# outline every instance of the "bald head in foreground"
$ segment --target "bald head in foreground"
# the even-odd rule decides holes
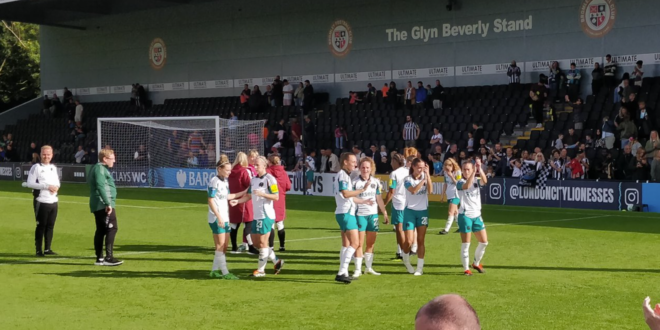
[[[481,329],[479,320],[475,310],[463,297],[455,294],[446,294],[435,298],[420,308],[416,316],[415,323],[415,330],[479,330]]]

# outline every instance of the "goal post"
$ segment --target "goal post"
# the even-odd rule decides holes
[[[111,172],[117,186],[178,188],[189,189],[205,189],[208,182],[215,174],[215,165],[221,154],[226,154],[233,163],[237,152],[247,152],[251,149],[256,149],[262,155],[264,151],[263,134],[264,120],[245,121],[223,119],[217,116],[197,116],[193,117],[137,117],[97,118],[97,146],[99,151],[107,146],[114,150],[116,162]]]

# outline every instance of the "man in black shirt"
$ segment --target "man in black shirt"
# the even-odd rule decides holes
[[[272,90],[271,99],[274,100],[274,106],[277,107],[281,107],[283,104],[283,84],[281,80],[279,75],[275,77],[275,78],[272,85]]]
[[[473,123],[472,125],[473,129],[473,141],[477,141],[481,142],[482,139],[484,139],[483,127],[482,129],[477,123]]]
[[[315,129],[314,124],[308,116],[305,116],[304,135],[303,134],[304,143],[306,148],[315,149],[316,143]],[[307,100],[307,98],[304,99]]]
[[[433,108],[442,110],[443,106],[444,89],[440,82],[440,80],[436,80],[436,85],[432,90]]]
[[[313,109],[314,95],[314,91],[313,87],[310,83],[309,80],[305,80],[305,86],[303,92],[304,97],[303,100],[303,105],[304,113],[306,114]]]
[[[539,78],[539,82],[531,87],[529,95],[532,101],[531,104],[533,115],[537,123],[536,128],[540,128],[543,127],[543,107],[547,97],[547,90],[545,86],[545,82],[547,81],[547,76],[541,74]]]

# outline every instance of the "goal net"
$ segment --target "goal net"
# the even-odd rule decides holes
[[[213,117],[166,117],[128,118],[98,118],[97,123],[97,142],[99,150],[108,146],[115,151],[116,163],[111,171],[117,186],[158,187],[204,189],[215,171],[215,166],[220,154],[226,154],[233,163],[238,152],[247,152],[252,148],[264,154],[263,129],[265,121],[247,121],[222,119],[214,115]]]

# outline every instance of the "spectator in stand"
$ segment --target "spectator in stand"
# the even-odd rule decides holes
[[[386,97],[387,105],[388,103],[387,109],[392,110],[396,110],[397,105],[398,101],[397,99],[398,97],[398,91],[396,87],[396,83],[393,81],[391,81],[385,97]]]
[[[562,88],[564,84],[564,75],[559,66],[559,64],[557,61],[553,61],[550,66],[548,82],[549,86],[549,93],[553,103],[559,102],[560,93]]]
[[[491,160],[488,165],[492,166],[496,174],[498,172],[501,161],[506,155],[506,154],[502,148],[502,146],[500,142],[496,143],[494,148],[492,148],[488,149],[489,153],[492,157],[491,156]]]
[[[378,173],[382,174],[386,174],[390,173],[392,169],[390,163],[391,163],[388,152],[386,148],[386,146],[382,145],[378,154],[378,161],[376,161],[376,165]]]
[[[148,99],[146,90],[143,85],[139,84],[136,84],[138,89],[138,106],[142,109],[144,109],[146,106],[147,101],[148,103]]]
[[[449,149],[445,154],[443,161],[443,163],[446,163],[449,158],[454,158],[454,160],[458,162],[458,157],[457,159],[458,152],[458,148],[457,144],[451,144],[450,148]]]
[[[56,118],[61,111],[63,106],[59,98],[56,93],[54,95],[53,93],[52,104],[52,105],[50,109],[51,115]]]
[[[69,103],[69,99],[70,101],[73,97],[73,95],[71,91],[66,87],[64,87],[63,98],[63,102],[65,103]]]
[[[292,140],[297,138],[299,141],[302,137],[302,128],[297,118],[293,118],[292,121],[290,129],[291,131],[291,138]]]
[[[180,139],[178,135],[178,131],[177,130],[173,130],[172,132],[172,136],[169,137],[167,141],[167,148],[169,152],[173,152],[176,147],[177,146],[181,143]]]
[[[430,145],[433,150],[435,147],[436,146],[442,146],[443,144],[443,137],[441,133],[440,132],[438,127],[434,127],[433,130],[433,134],[430,141]]]
[[[632,73],[631,76],[634,81],[634,85],[636,88],[638,93],[641,88],[644,73],[643,68],[643,61],[639,60],[640,61],[637,61]]]
[[[309,117],[310,116],[305,116],[304,134],[303,139],[304,143],[307,148],[312,148],[312,149],[316,148],[316,139],[315,128],[314,124]]]
[[[349,100],[349,104],[356,104],[363,101],[360,99],[357,92],[351,91],[349,93],[350,98]]]
[[[620,137],[621,147],[622,148],[629,144],[630,140],[629,139],[637,134],[637,129],[634,123],[630,119],[627,115],[623,117],[623,121],[618,125],[615,121],[615,125],[618,131],[621,131]]]
[[[479,141],[481,145],[481,140],[485,138],[484,137],[483,128],[477,123],[473,123],[472,126],[473,132],[473,137],[474,141]]]
[[[517,65],[515,60],[513,60],[510,65],[507,71],[507,75],[509,79],[509,83],[510,85],[517,84],[515,85],[520,84],[520,80],[521,72],[520,68]]]
[[[555,149],[552,153],[552,158],[549,162],[550,167],[551,165],[552,171],[550,175],[551,179],[559,180],[562,178],[563,170],[563,161],[560,157],[560,153],[559,150]]]
[[[205,148],[206,148],[206,144],[202,135],[199,131],[195,130],[193,133],[189,135],[188,142],[188,149],[192,152],[196,154],[200,149]]]
[[[659,131],[654,130],[650,132],[650,137],[646,143],[644,150],[645,150],[647,156],[648,162],[648,163],[652,165],[654,161],[653,162],[654,157],[660,149],[660,138],[658,132]]]
[[[603,82],[605,87],[607,88],[608,92],[613,90],[616,85],[616,80],[615,76],[617,68],[616,63],[612,62],[611,54],[607,54],[605,58],[606,62],[604,65],[604,77]]]
[[[597,61],[594,65],[594,69],[592,71],[592,80],[591,85],[592,91],[592,95],[598,95],[603,85],[604,81],[604,72],[599,63]]]
[[[412,106],[414,103],[416,99],[416,90],[412,85],[411,81],[407,81],[407,86],[404,90],[404,101],[405,109],[407,110],[411,110]]]
[[[287,79],[284,79],[282,83],[283,83],[282,89],[283,95],[283,105],[286,106],[291,106],[292,104],[294,90],[293,92],[293,86],[290,85]]]
[[[469,160],[469,158],[466,152],[464,151],[460,151],[458,155],[458,161],[457,163],[462,165],[465,162]]]
[[[638,181],[646,181],[650,179],[650,166],[648,162],[643,148],[639,148],[635,154],[636,156],[632,160],[629,165],[629,169],[631,173],[631,179]]]
[[[630,180],[632,177],[632,172],[629,168],[629,165],[633,160],[635,158],[631,152],[631,145],[627,145],[623,148],[624,152],[620,154],[615,163],[615,179],[620,180]]]
[[[660,150],[656,150],[653,154],[655,155],[651,164],[651,177],[654,182],[660,182]]]
[[[198,167],[201,168],[209,168],[209,159],[204,149],[200,149],[198,154],[197,155],[198,163]]]
[[[86,153],[82,146],[78,146],[78,151],[75,152],[77,153],[73,156],[76,160],[76,164],[84,164],[83,162],[83,158],[84,158]]]
[[[571,178],[574,179],[582,179],[584,175],[585,171],[582,163],[582,159],[584,156],[583,152],[576,155],[576,156],[569,164],[569,165],[571,172]]]
[[[622,105],[626,108],[631,119],[632,120],[639,118],[639,103],[637,99],[636,101],[636,93],[630,93],[628,96],[628,101]]]
[[[474,136],[472,132],[468,132],[467,150],[469,153],[473,153],[474,151]]]
[[[416,123],[412,121],[411,115],[406,115],[406,122],[403,128],[402,136],[405,142],[405,147],[416,147],[416,141],[419,137],[420,133],[420,128]]]
[[[283,84],[279,75],[277,76],[276,76],[272,84],[272,92],[271,99],[273,102],[272,106],[275,107],[281,107],[283,103],[284,94],[283,89]]]
[[[533,115],[537,123],[536,128],[540,128],[543,127],[543,109],[545,101],[548,96],[548,92],[545,86],[545,82],[547,81],[547,77],[545,75],[541,74],[539,78],[539,82],[531,87],[529,95],[532,101],[531,106]]]
[[[7,147],[0,147],[0,162],[2,162],[6,161],[6,153],[5,148]]]
[[[506,151],[505,155],[501,158],[500,163],[498,166],[498,171],[496,174],[499,176],[507,177],[511,177],[513,171],[513,167],[511,165],[511,161],[514,159],[513,150],[512,148],[507,148]]]
[[[568,133],[563,140],[564,142],[564,147],[568,149],[572,149],[577,147],[579,143],[579,139],[577,135],[575,134],[575,130],[572,128],[568,128]],[[559,148],[558,144],[555,148]]]
[[[261,112],[262,108],[262,104],[263,98],[262,94],[258,85],[255,85],[252,91],[248,100],[248,104],[249,106],[250,112]]]
[[[68,100],[64,108],[64,112],[66,116],[67,120],[73,121],[75,117],[75,113],[76,105],[73,99],[74,98],[72,98]]]
[[[187,158],[186,163],[187,163],[187,167],[191,168],[195,168],[198,167],[199,164],[198,159],[192,151],[190,151]]]
[[[74,119],[75,123],[82,122],[83,114],[83,107],[79,100],[74,101],[76,105]]]
[[[483,138],[482,137],[479,141],[479,148],[486,148],[484,149],[489,150],[491,149],[487,144],[486,140]]]
[[[298,108],[302,106],[304,97],[304,84],[301,82],[300,82],[298,87],[295,91],[294,94],[295,106]]]
[[[592,135],[587,134],[585,137],[585,139],[584,143],[586,148],[591,148],[595,147],[595,143],[591,136]]]
[[[574,128],[581,131],[583,128],[583,123],[585,120],[585,115],[583,112],[583,105],[582,100],[581,98],[577,98],[572,105],[573,109],[574,124]]]
[[[374,164],[376,164],[379,158],[380,152],[376,145],[372,144],[365,154],[367,157],[371,158],[374,162]]]
[[[646,103],[643,101],[638,101],[638,107],[639,109],[636,116],[634,116],[639,138],[642,139],[648,139],[651,132],[651,128],[653,125],[653,118],[649,118],[650,115],[646,108]]]
[[[342,149],[344,148],[344,144],[347,139],[347,134],[343,127],[339,125],[337,125],[335,131],[334,130],[335,140],[335,148],[338,149]]]
[[[418,87],[415,92],[415,102],[418,106],[417,107],[425,108],[424,107],[424,105],[426,101],[427,95],[427,91],[423,85],[422,81],[418,81]]]
[[[367,91],[365,96],[365,100],[368,102],[371,102],[376,99],[376,88],[370,83],[368,83],[367,86]]]
[[[602,138],[605,142],[605,146],[608,150],[613,148],[614,147],[616,127],[614,123],[610,121],[608,116],[603,117],[602,134]]]
[[[272,94],[272,89],[271,85],[267,85],[266,87],[266,91],[263,95],[267,100],[269,108],[270,107],[274,107],[275,105],[275,101]]]
[[[206,156],[210,164],[216,164],[217,160],[216,159],[216,155],[215,146],[213,143],[209,143],[207,146],[206,152]]]
[[[240,98],[241,107],[245,110],[248,110],[249,104],[249,100],[251,93],[250,89],[248,84],[245,84],[244,87],[243,91],[242,89],[239,99]]]
[[[365,155],[361,150],[360,146],[356,145],[355,144],[352,148],[352,152],[353,152],[357,159],[361,159],[366,156]]]
[[[29,162],[33,165],[39,163],[41,159],[39,154],[37,153],[33,153],[31,156],[31,162]]]
[[[436,80],[436,84],[433,88],[432,94],[433,104],[433,109],[438,109],[442,110],[443,108],[444,92],[444,87],[441,85],[440,80]]]
[[[286,130],[285,121],[284,119],[280,119],[276,125],[274,127],[274,132],[276,132],[277,136],[277,140],[281,143],[283,143],[285,136]]]
[[[580,90],[580,83],[581,75],[579,69],[576,69],[576,63],[570,63],[570,69],[567,73],[566,77],[567,81],[567,94],[564,100],[568,103],[572,103],[577,101],[579,96]]]
[[[86,135],[86,130],[82,124],[81,122],[76,122],[76,125],[73,132],[71,133],[74,135],[74,139],[75,143],[80,144],[82,144],[84,139]]]
[[[14,146],[10,144],[6,146],[5,151],[5,155],[4,157],[5,161],[10,162],[16,162],[20,161],[20,160],[14,147],[12,147]]]
[[[637,137],[633,136],[629,138],[630,142],[629,143],[631,146],[631,153],[636,156],[638,148],[639,149],[644,149],[641,144],[636,138]]]
[[[50,110],[52,106],[52,102],[49,98],[48,95],[44,95],[42,110],[43,114],[47,117],[53,116],[52,115],[50,111]]]
[[[133,161],[137,164],[144,164],[148,161],[149,157],[149,156],[145,149],[145,146],[141,144],[135,152],[133,157]]]
[[[32,155],[35,153],[40,154],[41,150],[40,148],[37,148],[37,146],[35,142],[31,142],[30,147],[28,150],[27,154],[26,152],[26,157],[25,159],[29,161],[30,160],[32,159]]]
[[[326,149],[322,149],[321,152],[322,155],[321,160],[320,173],[337,173],[341,170],[341,166],[340,166],[338,157],[334,154],[330,148]]]
[[[305,87],[303,91],[304,96],[303,101],[303,105],[304,113],[306,114],[312,110],[313,110],[314,96],[314,89],[309,80],[305,80]]]
[[[386,102],[387,104],[387,100],[389,89],[388,83],[384,83],[384,85],[381,89],[382,96],[385,104]]]
[[[515,158],[510,161],[510,165],[512,169],[512,172],[511,177],[514,178],[519,178],[523,175],[522,168],[522,163],[521,159],[520,159]]]

